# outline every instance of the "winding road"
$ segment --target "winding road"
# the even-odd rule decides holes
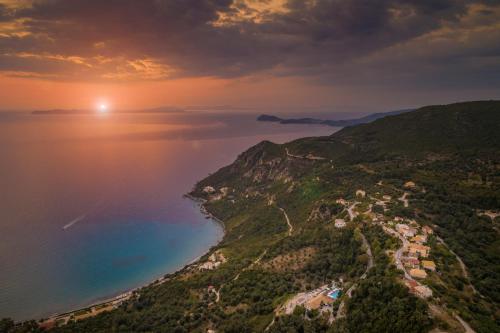
[[[372,253],[371,248],[366,238],[363,233],[360,233],[360,234],[362,238],[363,246],[364,246],[366,250],[366,254],[368,255],[369,259],[366,270],[360,278],[361,280],[366,278],[369,271],[375,265],[374,262]],[[345,309],[344,311],[345,303],[345,297],[340,304],[338,309],[337,312],[336,320],[345,317]],[[350,298],[357,285],[355,282],[346,292],[346,295]],[[333,321],[333,317],[331,317],[329,322]]]

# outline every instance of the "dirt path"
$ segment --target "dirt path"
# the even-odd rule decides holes
[[[355,217],[355,213],[354,215],[353,208],[354,210],[355,206],[359,204],[359,202],[354,202],[351,206],[347,208],[348,214],[349,214],[350,222],[351,220],[352,222]]]
[[[288,148],[285,148],[286,154],[289,157],[300,159],[317,160],[325,160],[325,158],[323,157],[315,156],[311,154],[304,156],[291,154],[288,150]]]
[[[291,236],[293,231],[293,225],[292,225],[288,216],[286,212],[283,208],[279,207],[278,207],[283,213],[287,223],[289,229],[288,232],[288,236]]]
[[[405,207],[409,207],[409,200],[407,198],[410,193],[406,192],[404,192],[404,194],[399,198],[398,199],[398,200],[403,202],[404,206]]]

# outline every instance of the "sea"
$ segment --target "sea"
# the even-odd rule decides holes
[[[281,143],[302,137],[328,135],[337,130],[331,127],[307,125],[284,125],[256,121],[256,113],[236,111],[197,110],[180,112],[87,114],[71,115],[34,115],[28,112],[0,112],[0,318],[10,317],[16,320],[37,319],[87,306],[141,286],[181,268],[203,254],[224,236],[220,225],[204,216],[195,202],[183,197],[197,181],[235,160],[238,154],[264,139]]]

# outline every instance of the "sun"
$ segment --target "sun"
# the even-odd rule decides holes
[[[99,111],[99,112],[104,113],[108,112],[108,105],[105,103],[100,103],[98,107]]]

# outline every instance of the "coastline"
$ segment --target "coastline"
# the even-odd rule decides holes
[[[140,290],[147,287],[161,284],[169,280],[169,276],[178,274],[196,264],[204,257],[210,254],[213,248],[220,244],[226,234],[225,225],[223,221],[215,216],[206,209],[204,204],[207,200],[196,197],[190,194],[184,194],[183,197],[192,201],[197,204],[200,212],[207,219],[211,220],[221,227],[222,233],[220,239],[205,252],[198,256],[181,267],[163,275],[137,287],[120,292],[115,296],[108,297],[104,296],[103,300],[98,300],[86,306],[60,313],[53,314],[46,318],[35,319],[40,327],[45,328],[50,328],[56,325],[65,325],[71,320],[79,320],[95,316],[103,312],[111,311],[117,308],[125,302],[139,295]]]

